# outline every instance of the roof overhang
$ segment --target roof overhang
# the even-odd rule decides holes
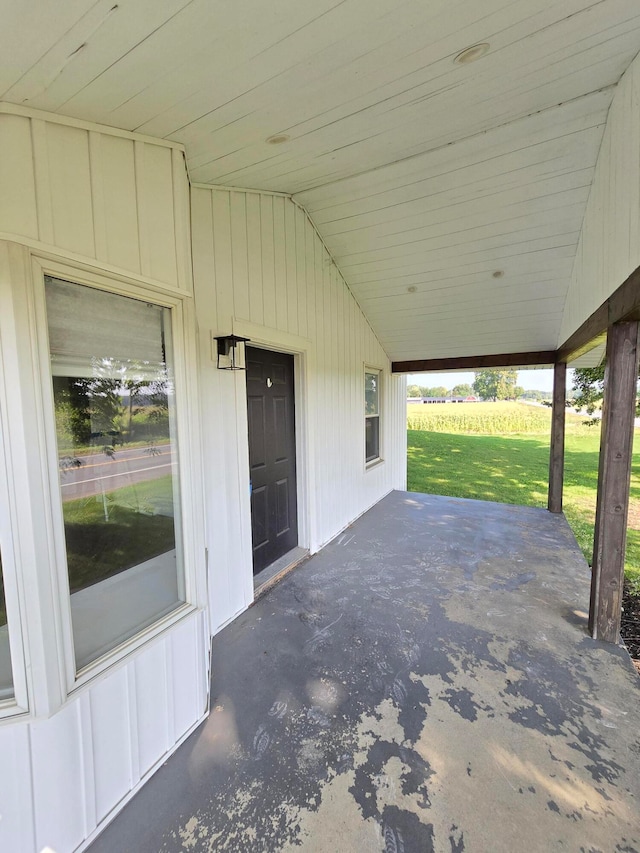
[[[350,288],[393,362],[537,353],[542,357],[558,347],[564,304],[607,114],[618,80],[640,49],[640,6],[633,0],[529,0],[525,3],[500,0],[375,0],[280,0],[275,6],[254,1],[220,6],[200,0],[143,0],[127,3],[64,0],[55,4],[12,3],[0,33],[0,99],[181,143],[193,182],[285,192],[307,209]],[[464,62],[463,50],[477,44],[489,45],[474,63]]]

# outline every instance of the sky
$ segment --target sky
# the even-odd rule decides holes
[[[410,374],[407,378],[407,383],[430,387],[443,386],[450,389],[459,384],[466,383],[472,385],[474,380],[474,372],[461,372],[437,373],[433,372],[424,374]],[[553,391],[553,369],[544,369],[518,370],[518,384],[526,390]],[[573,371],[568,371],[567,388],[571,387],[572,380],[571,375]]]

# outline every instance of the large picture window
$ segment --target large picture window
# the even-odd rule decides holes
[[[170,310],[162,306],[47,276],[45,285],[60,487],[76,666],[79,671],[182,605],[185,599],[179,512],[179,488]]]
[[[370,463],[380,458],[380,371],[367,369],[365,373],[365,462]]]

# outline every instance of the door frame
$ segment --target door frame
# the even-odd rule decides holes
[[[313,554],[313,536],[311,523],[313,508],[313,474],[309,449],[312,445],[312,420],[309,416],[309,407],[308,380],[313,359],[311,341],[302,337],[246,321],[235,320],[233,326],[235,334],[249,338],[249,346],[288,354],[294,357],[295,440],[296,446],[296,488],[298,535],[298,546],[309,550]],[[246,401],[246,380],[242,417],[244,422],[246,458],[243,462],[247,473],[246,480],[248,484],[249,470],[248,443],[248,419]],[[250,501],[247,502],[249,516],[248,523],[244,527],[246,537],[248,531],[248,550],[251,555],[251,534]],[[253,574],[251,574],[251,581],[253,589]]]

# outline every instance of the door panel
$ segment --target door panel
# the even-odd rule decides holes
[[[298,544],[296,503],[294,365],[293,356],[247,347],[246,351],[247,377],[247,402],[249,437],[249,457],[252,489],[251,494],[252,538],[254,575]]]

